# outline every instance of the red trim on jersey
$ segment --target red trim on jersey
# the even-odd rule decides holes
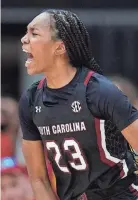
[[[44,78],[42,79],[41,79],[37,87],[39,89],[41,89],[43,85],[45,78]]]
[[[92,77],[95,72],[91,71],[90,70],[85,78],[84,83],[84,84],[86,87],[88,83],[91,77],[91,75]]]
[[[84,192],[83,194],[76,199],[80,200],[88,200],[88,199],[85,193]]]
[[[129,187],[130,192],[135,196],[138,197],[138,190],[134,189],[132,185]]]
[[[110,166],[114,166],[115,164],[115,163],[111,161],[106,158],[104,149],[102,147],[102,142],[101,144],[102,141],[100,127],[100,120],[96,118],[95,119],[95,124],[97,137],[97,141],[99,149],[100,155],[102,161]]]

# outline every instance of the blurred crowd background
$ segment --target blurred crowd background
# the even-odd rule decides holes
[[[25,0],[21,1],[15,0],[2,0],[2,11],[1,34],[2,38],[1,43],[2,47],[1,56],[1,90],[2,94],[1,99],[1,158],[2,200],[33,200],[33,194],[30,186],[24,161],[21,149],[21,142],[22,134],[20,128],[18,116],[18,103],[21,93],[33,82],[41,78],[41,75],[37,76],[29,77],[26,72],[24,65],[25,58],[21,48],[20,38],[23,36],[26,31],[26,25],[40,12],[48,8],[55,8],[68,9],[76,13],[85,24],[90,34],[94,56],[97,61],[103,70],[105,75],[109,77],[129,98],[133,105],[138,108],[138,0],[118,0],[114,1],[106,0],[57,0],[59,1],[53,0],[48,1],[42,0]],[[55,179],[51,179],[54,183]],[[51,177],[51,171],[49,171]]]

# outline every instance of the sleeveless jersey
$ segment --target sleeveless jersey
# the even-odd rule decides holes
[[[104,121],[99,119],[95,118],[87,107],[86,96],[87,83],[94,72],[85,69],[80,78],[76,86],[73,91],[72,95],[67,100],[53,106],[46,106],[43,101],[43,93],[45,82],[45,80],[40,81],[35,96],[34,102],[32,108],[32,114],[34,123],[37,127],[40,133],[43,143],[46,154],[52,165],[55,175],[56,179],[57,193],[60,199],[61,200],[66,200],[77,197],[91,187],[91,184],[103,174],[104,179],[107,172],[110,176],[109,179],[102,183],[102,177],[101,180],[101,188],[107,188],[111,185],[122,176],[126,175],[125,174],[125,169],[123,172],[123,163],[125,166],[125,161],[122,161],[117,158],[114,158],[113,163],[111,158],[108,160],[109,155],[105,156],[102,150],[102,147],[105,147],[104,139],[102,136]]]

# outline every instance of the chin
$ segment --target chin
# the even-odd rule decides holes
[[[27,69],[27,74],[30,75],[36,75],[42,73],[38,71],[33,69]]]

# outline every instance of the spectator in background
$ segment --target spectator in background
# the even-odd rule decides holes
[[[11,158],[14,154],[14,142],[13,135],[12,137],[10,133],[9,135],[9,122],[10,120],[8,115],[6,111],[2,109],[1,112],[1,156],[2,158],[7,156],[11,156]]]
[[[22,137],[21,131],[19,126],[18,111],[18,104],[16,100],[8,96],[2,96],[1,99],[1,145],[1,157],[3,158],[7,156],[10,157],[16,157],[16,159],[20,164],[24,165],[24,160],[21,148],[21,135]]]
[[[1,97],[1,145],[2,143],[1,152],[1,156],[4,157],[8,156],[13,157],[14,157],[15,154],[16,140],[18,133],[19,126],[18,111],[18,106],[17,102],[13,99],[9,97]]]
[[[33,195],[30,183],[29,182],[29,181],[26,168],[22,167],[19,166],[15,164],[13,159],[9,158],[3,158],[1,164],[2,162],[1,179],[1,184],[2,200],[33,200]]]

